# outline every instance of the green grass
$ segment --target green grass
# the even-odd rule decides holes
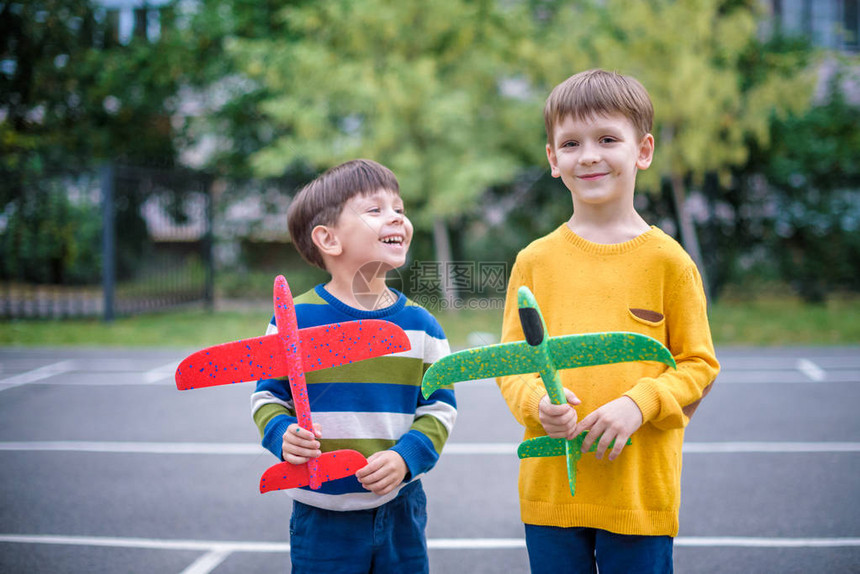
[[[243,311],[208,312],[200,309],[171,312],[155,313],[117,319],[108,324],[97,319],[45,320],[27,320],[5,321],[0,324],[0,345],[25,346],[61,346],[172,347],[200,347],[263,334],[272,313]]]
[[[262,304],[240,310],[226,310],[210,312],[200,309],[190,309],[118,319],[109,324],[96,320],[29,320],[0,322],[0,345],[9,346],[168,347],[197,348],[262,334],[272,312]],[[713,336],[717,345],[743,345],[766,346],[793,345],[860,345],[860,297],[834,298],[825,305],[806,305],[793,298],[783,297],[754,301],[725,301],[713,306],[710,313]],[[454,348],[469,346],[469,334],[473,332],[487,332],[498,336],[501,326],[501,310],[467,310],[436,313]]]
[[[851,345],[860,343],[860,297],[855,297],[835,298],[822,305],[805,304],[794,298],[788,297],[742,302],[721,302],[710,309],[710,320],[715,345],[789,346],[794,345]]]

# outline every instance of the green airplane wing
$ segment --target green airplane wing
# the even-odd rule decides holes
[[[569,486],[571,496],[575,496],[576,490],[577,462],[582,457],[581,448],[588,431],[585,431],[572,440],[568,440],[561,438],[552,438],[548,436],[535,437],[522,442],[517,449],[518,458],[566,456],[566,462]],[[588,452],[596,452],[598,445],[598,441],[594,441]],[[614,447],[614,440],[609,445],[610,449]],[[632,441],[628,439],[626,444],[631,445]]]
[[[522,341],[468,349],[448,355],[433,364],[424,375],[422,383],[422,394],[427,398],[438,389],[458,382],[518,374],[538,373],[546,366],[543,356],[543,346],[532,346]],[[675,362],[669,351],[661,343],[650,337],[636,333],[609,332],[553,337],[546,341],[553,365],[556,370],[624,362],[649,360],[656,361],[675,367]]]
[[[565,439],[561,438],[552,438],[548,436],[541,436],[523,441],[518,447],[517,454],[520,459],[536,457],[546,457],[563,456],[566,454]]]
[[[572,497],[575,495],[576,485],[577,462],[582,456],[580,450],[582,442],[586,433],[583,433],[571,441],[564,439],[545,436],[528,439],[520,444],[517,451],[519,458],[566,456],[569,489]]]
[[[538,372],[541,368],[541,353],[539,348],[530,346],[524,341],[498,344],[460,351],[446,356],[435,362],[425,373],[422,382],[422,393],[426,399],[438,389],[458,382],[503,376]]]
[[[571,443],[570,446],[573,451],[580,451],[585,437],[589,431],[585,431],[572,440],[568,441],[562,438],[552,438],[548,436],[543,436],[537,437],[523,441],[518,447],[517,452],[519,458],[545,457],[562,456],[566,454],[566,443]],[[599,441],[595,441],[591,446],[588,452],[596,452]],[[608,450],[614,447],[615,441],[613,440],[609,445]],[[632,445],[632,440],[628,439],[626,445]]]
[[[675,361],[668,349],[655,339],[638,333],[615,332],[560,336],[553,337],[547,341],[553,366],[558,370],[625,362],[642,361],[657,361],[676,368]]]

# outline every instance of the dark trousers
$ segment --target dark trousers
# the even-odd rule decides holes
[[[326,573],[339,574],[429,573],[425,530],[427,519],[425,494],[419,480],[404,487],[395,499],[375,509],[339,512],[321,509],[294,501],[293,512],[290,523],[292,574]]]
[[[525,524],[526,540],[532,574],[649,574],[671,574],[673,570],[673,538],[668,536],[634,536],[617,534],[595,528],[565,528]]]

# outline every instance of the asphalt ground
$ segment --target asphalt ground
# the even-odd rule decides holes
[[[191,350],[90,350],[1,348],[0,353],[0,573],[216,573],[289,572],[289,499],[282,493],[258,494],[259,476],[275,459],[260,447],[248,406],[252,383],[179,393],[172,384],[173,370]],[[843,348],[717,349],[724,370],[689,426],[685,445],[680,533],[675,543],[675,568],[678,573],[860,573],[860,347]],[[457,384],[460,420],[438,465],[423,481],[428,495],[430,561],[432,573],[519,573],[529,571],[516,495],[517,459],[514,452],[522,433],[491,381]]]

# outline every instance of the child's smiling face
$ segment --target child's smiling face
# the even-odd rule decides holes
[[[346,202],[336,223],[331,228],[343,247],[343,256],[349,259],[358,268],[367,263],[380,262],[384,268],[393,269],[404,265],[413,233],[413,226],[406,216],[403,201],[397,192],[385,189],[380,189],[369,194],[353,196]]]
[[[649,133],[639,138],[631,121],[620,113],[606,116],[598,115],[583,120],[568,114],[556,127],[552,142],[546,146],[553,177],[561,178],[573,196],[574,206],[583,205],[610,207],[632,197],[637,170],[649,167],[653,156],[654,140]]]

